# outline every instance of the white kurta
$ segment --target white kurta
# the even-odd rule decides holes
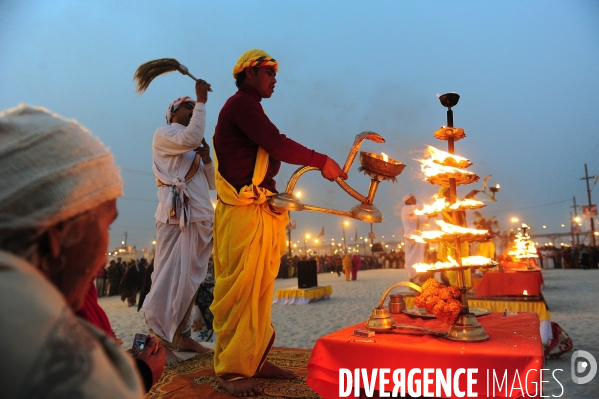
[[[5,398],[119,398],[144,398],[143,386],[130,355],[120,348],[113,339],[82,319],[73,314],[62,294],[32,265],[23,259],[0,250],[0,349],[0,369],[2,373],[0,380],[0,397]]]
[[[423,262],[425,256],[426,244],[417,243],[409,239],[410,235],[422,229],[421,225],[422,221],[421,217],[414,214],[414,210],[418,209],[416,205],[406,205],[402,208],[401,217],[404,231],[405,243],[405,268],[410,279],[414,278],[417,274],[413,266],[414,264]]]
[[[188,310],[193,309],[193,302],[196,292],[206,275],[208,261],[212,252],[212,228],[214,212],[209,193],[209,189],[215,190],[214,163],[206,164],[202,163],[197,173],[189,182],[185,183],[184,179],[195,154],[193,149],[199,147],[204,136],[205,118],[205,105],[197,102],[188,127],[175,123],[159,127],[155,133],[153,143],[153,167],[157,178],[166,185],[158,188],[159,205],[156,211],[156,250],[151,289],[144,302],[143,306],[147,323],[158,337],[176,347],[181,333],[190,329],[193,318]],[[189,197],[189,208],[188,223],[182,227],[180,220],[169,219],[170,202],[173,194],[172,184],[176,186],[175,193]]]

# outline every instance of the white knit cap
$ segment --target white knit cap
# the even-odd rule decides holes
[[[414,194],[409,193],[409,194],[404,195],[403,199],[401,200],[405,203],[409,198],[414,197],[415,197]]]
[[[84,127],[75,121],[66,119],[43,108],[21,104],[17,107],[0,112],[0,231],[22,228],[45,228],[96,207],[102,203],[118,197],[122,194],[123,182],[112,155],[106,147]]]
[[[170,103],[167,109],[166,114],[166,118],[167,124],[171,124],[172,113],[176,110],[183,104],[187,102],[191,102],[195,104],[196,102],[188,96],[184,96],[186,97],[181,97],[174,100]]]

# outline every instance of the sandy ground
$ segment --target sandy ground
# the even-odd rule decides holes
[[[330,299],[305,305],[272,305],[272,320],[277,332],[275,346],[311,349],[318,338],[334,331],[366,320],[388,286],[395,282],[406,280],[405,270],[385,269],[360,271],[357,281],[346,282],[343,275],[339,277],[335,274],[318,274],[318,285],[333,285],[333,294]],[[588,351],[599,361],[599,312],[597,288],[599,287],[599,270],[571,270],[553,269],[543,271],[545,281],[544,294],[552,315],[552,321],[557,322],[571,337],[577,350]],[[576,385],[571,378],[571,352],[560,359],[546,361],[545,368],[553,370],[561,386],[547,373],[547,379],[551,382],[545,384],[543,395],[548,397],[575,398],[599,398],[599,374],[590,383],[583,385]],[[106,311],[117,336],[123,339],[125,348],[130,347],[135,333],[148,331],[142,312],[137,312],[137,307],[129,307],[117,297],[104,297],[99,300],[100,304]],[[297,279],[277,279],[274,290],[297,287]],[[181,356],[188,357],[188,353]]]

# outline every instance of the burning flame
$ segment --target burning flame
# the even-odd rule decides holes
[[[449,204],[446,202],[445,198],[437,198],[433,203],[429,205],[425,204],[421,210],[419,209],[414,210],[414,214],[421,216],[424,215],[433,215],[438,213],[446,209]]]
[[[455,210],[470,209],[477,209],[486,206],[482,201],[480,201],[473,199],[464,199],[458,201],[449,207],[449,209]]]
[[[448,261],[446,262],[441,262],[439,261],[433,264],[421,263],[417,263],[413,265],[414,269],[418,272],[426,272],[432,270],[447,269],[461,266],[450,256],[447,257]]]
[[[425,204],[422,209],[416,209],[413,213],[420,216],[425,215],[434,215],[439,213],[445,210],[455,210],[474,209],[478,209],[483,207],[486,205],[482,202],[477,200],[471,199],[465,199],[458,201],[452,205],[443,198],[437,198],[433,203],[429,205]]]
[[[389,157],[385,154],[386,153],[381,152],[383,159],[384,162],[388,162]]]
[[[445,222],[441,220],[434,221],[438,224],[442,231],[448,234],[459,235],[475,235],[484,236],[488,234],[488,230],[467,228]]]
[[[465,175],[475,175],[475,173],[467,171],[451,166],[445,166],[438,163],[431,159],[417,160],[422,163],[421,169],[424,173],[427,178],[430,177],[439,175],[444,174],[448,175],[448,178],[458,178]]]
[[[464,257],[460,260],[462,260],[462,265],[465,266],[483,266],[488,265],[495,264],[498,262],[494,262],[492,259],[482,256],[470,256],[468,257]]]
[[[498,189],[500,189],[500,185],[498,184],[497,183],[495,187]]]
[[[419,263],[413,265],[414,269],[418,272],[425,272],[433,270],[446,269],[460,267],[460,264],[450,256],[447,257],[448,261],[446,262],[437,262],[433,264]],[[495,265],[498,263],[491,259],[481,256],[470,256],[461,258],[462,266],[486,266]]]
[[[461,168],[467,168],[473,164],[467,159],[463,157],[440,150],[432,146],[428,146],[424,153],[425,158],[427,155],[432,160],[437,163],[446,166],[451,166]]]
[[[421,231],[420,234],[422,235],[411,234],[408,238],[416,242],[425,244],[429,241],[434,241],[440,239],[445,236],[447,235],[447,234],[441,231]]]
[[[419,231],[420,235],[412,234],[407,238],[419,243],[427,243],[442,240],[448,240],[452,238],[451,236],[475,236],[475,238],[485,238],[488,234],[488,230],[467,228],[447,223],[441,220],[434,220],[441,229],[442,230],[426,231]]]
[[[527,290],[524,290],[523,293],[524,296],[527,296],[528,294]]]

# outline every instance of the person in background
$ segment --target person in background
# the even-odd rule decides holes
[[[126,270],[121,280],[119,291],[122,301],[126,300],[129,307],[136,305],[136,299],[140,284],[141,276],[139,271],[135,260],[130,260],[126,266]]]
[[[111,296],[117,295],[120,282],[120,257],[119,259],[119,263],[113,260],[111,260],[107,270],[108,280],[108,295]]]
[[[346,279],[346,281],[350,281],[350,277],[353,267],[352,259],[348,252],[344,257],[342,261],[342,266]]]
[[[152,259],[149,264],[146,262],[141,270],[142,278],[141,276],[140,291],[140,296],[137,309],[139,313],[145,300],[145,298],[150,291],[151,287],[151,275],[154,270],[154,259]]]
[[[355,254],[352,259],[353,266],[352,271],[352,280],[357,280],[357,276],[358,272],[361,268],[361,257],[357,254]]]
[[[101,269],[99,269],[95,279],[95,286],[97,293],[98,297],[103,296],[104,296],[106,270],[103,266]]]
[[[417,273],[413,266],[414,264],[423,262],[425,257],[426,244],[418,243],[409,239],[409,236],[414,233],[421,230],[421,226],[422,222],[421,217],[415,214],[417,200],[414,194],[408,194],[404,196],[403,201],[405,205],[401,211],[401,218],[404,231],[405,243],[405,268],[408,274],[409,281],[417,282]]]
[[[96,293],[92,281],[106,262],[110,225],[117,216],[116,200],[122,193],[123,182],[113,158],[107,148],[85,128],[75,121],[63,118],[43,108],[22,105],[0,113],[0,201],[0,334],[0,371],[0,390],[2,398],[26,398],[43,397],[66,398],[142,398],[144,390],[141,377],[134,366],[132,358],[104,333],[74,314],[82,308],[88,292]],[[147,346],[144,356],[155,383],[163,372],[165,355],[156,344]]]

